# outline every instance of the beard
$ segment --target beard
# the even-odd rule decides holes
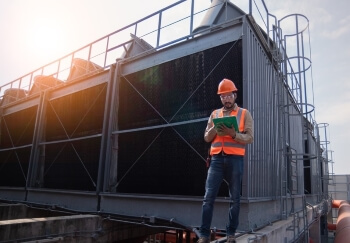
[[[233,107],[233,103],[229,102],[225,102],[224,105],[225,108],[228,109],[232,109]]]

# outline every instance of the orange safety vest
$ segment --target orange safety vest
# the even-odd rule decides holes
[[[219,154],[222,150],[225,154],[240,155],[244,156],[245,152],[245,144],[244,144],[237,142],[231,137],[229,135],[221,136],[216,135],[214,139],[211,144],[210,154],[212,155],[215,154]],[[230,116],[236,116],[239,130],[241,132],[245,131],[244,130],[244,125],[246,109],[241,108],[237,107],[239,108],[231,111]],[[223,108],[216,110],[213,113],[215,118],[219,117],[223,117]]]

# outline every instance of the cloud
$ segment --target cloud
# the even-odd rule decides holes
[[[346,16],[346,17],[340,20],[340,24],[347,25],[349,24],[350,20],[350,16]]]
[[[350,111],[349,107],[350,97],[350,88],[348,87],[344,87],[344,89],[347,89],[347,92],[343,92],[342,94],[337,94],[333,95],[329,93],[325,101],[322,103],[326,104],[317,108],[330,109],[332,114],[333,115],[328,115],[331,113],[324,112],[318,113],[316,110],[317,116],[317,120],[322,121],[326,121],[331,124],[335,126],[339,125],[340,126],[348,126],[348,122],[350,121]]]
[[[345,35],[349,32],[350,32],[350,26],[341,26],[331,31],[323,31],[322,34],[323,37],[333,40],[337,39]]]
[[[350,20],[350,16],[346,16],[342,18],[341,15],[337,21],[332,21],[332,18],[330,17],[329,21],[324,21],[323,17],[322,19],[321,17],[320,22],[325,24],[327,25],[321,25],[317,22],[318,27],[317,29],[321,30],[320,32],[322,37],[333,40],[338,39],[341,37],[345,36],[346,34],[350,33],[350,24],[349,26]]]
[[[325,9],[320,7],[316,7],[316,8],[310,6],[310,10],[308,11],[308,15],[311,21],[316,23],[320,26],[327,24],[332,22],[333,18],[331,13]]]

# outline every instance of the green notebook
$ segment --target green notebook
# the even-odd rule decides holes
[[[219,124],[223,124],[227,127],[232,127],[233,124],[233,126],[237,132],[239,132],[238,127],[237,119],[236,116],[226,116],[228,117],[213,118],[214,126],[217,126]]]

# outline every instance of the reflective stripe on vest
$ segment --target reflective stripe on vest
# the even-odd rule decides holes
[[[216,136],[212,142],[210,152],[211,155],[221,153],[219,152],[223,151],[227,154],[242,155],[242,157],[245,153],[245,144],[239,143],[235,141],[232,137],[228,136]],[[236,116],[238,124],[239,131],[242,132],[244,131],[244,126],[245,114],[246,110],[239,107],[237,111],[231,111],[230,116]],[[214,112],[214,116],[215,118],[219,117],[223,117],[223,109],[219,109],[215,111]]]

